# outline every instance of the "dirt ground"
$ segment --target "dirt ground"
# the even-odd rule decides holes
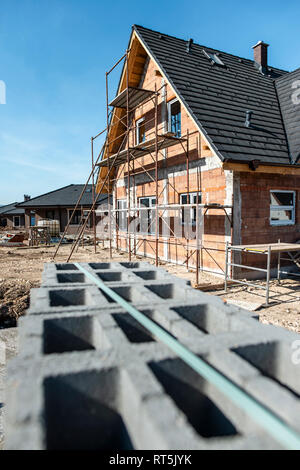
[[[44,263],[51,262],[56,247],[40,247],[36,248],[22,247],[6,248],[0,246],[0,328],[5,328],[16,325],[16,320],[19,316],[24,314],[29,302],[29,296],[30,288],[39,286]],[[254,303],[258,313],[262,322],[282,326],[293,331],[300,333],[300,280],[284,279],[279,286],[276,280],[271,282],[271,303],[269,307],[264,307],[264,291],[245,286],[230,287],[226,295],[223,289],[222,278],[208,273],[199,273],[199,284],[208,294],[220,296],[224,301],[233,302],[245,302],[244,308]],[[87,262],[108,260],[109,254],[107,248],[98,247],[95,255],[93,246],[80,247],[74,255],[71,261]],[[195,272],[189,271],[184,267],[162,262],[162,267],[171,273],[179,277],[191,280],[193,286],[195,280]],[[65,262],[70,251],[70,246],[66,245],[61,247],[54,262]],[[120,253],[113,250],[113,261],[127,260],[129,256],[125,253]],[[144,260],[154,265],[153,259],[132,256],[132,260]],[[216,285],[219,287],[206,291]],[[264,285],[260,280],[259,285]]]

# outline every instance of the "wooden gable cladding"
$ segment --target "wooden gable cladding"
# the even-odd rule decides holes
[[[140,39],[134,31],[130,42],[128,58],[128,86],[137,88],[141,87],[147,90],[154,90],[155,85],[157,90],[160,90],[163,82],[165,83],[165,99],[167,103],[177,98],[181,104],[182,114],[181,113],[182,135],[193,134],[189,139],[189,151],[191,160],[197,158],[199,153],[204,157],[209,157],[215,154],[197,125],[175,90],[163,73],[155,59],[142,43]],[[104,152],[103,160],[110,156],[118,154],[118,151],[126,148],[126,109],[116,107],[113,110],[109,134],[109,148]],[[134,124],[140,117],[145,117],[145,122],[147,139],[154,137],[154,103],[150,100],[130,114]],[[180,164],[186,162],[185,150],[182,146],[178,145],[168,150],[168,166]],[[167,121],[162,122],[162,93],[159,91],[158,104],[158,133],[163,135],[166,131]],[[153,155],[146,155],[142,158],[142,167],[139,160],[136,160],[132,166],[135,170],[141,170],[144,165],[150,170],[153,166]],[[113,184],[116,179],[121,179],[125,177],[127,172],[125,162],[121,168],[111,170],[110,179]],[[127,78],[126,61],[125,61],[122,72],[117,95],[120,95],[127,87]],[[101,187],[108,172],[101,167],[100,168],[97,184],[97,192],[101,191]],[[131,130],[128,142],[132,148],[136,145],[136,138],[135,133]],[[160,160],[165,158],[160,154],[158,158]],[[152,125],[148,122],[152,120]],[[108,189],[104,189],[105,194]]]
[[[143,73],[145,64],[148,56],[140,42],[134,33],[132,37],[128,58],[128,85],[131,87],[138,87]],[[124,134],[126,131],[126,109],[120,108],[114,108],[109,133],[109,147],[104,153],[103,158],[117,153],[124,140]],[[99,173],[96,188],[96,193],[108,193],[108,184],[103,184],[107,175],[108,170],[104,167],[101,167]],[[127,88],[127,72],[126,61],[123,67],[118,93],[118,94]],[[110,175],[111,180],[115,177],[115,169],[112,169]],[[110,184],[109,191],[110,193],[112,190],[112,184]]]
[[[128,68],[129,72],[128,77],[128,85],[131,87],[138,87],[143,73],[145,63],[147,58],[147,54],[142,46],[140,42],[134,34],[132,40],[128,57]],[[114,108],[109,134],[109,140],[111,143],[108,150],[109,155],[116,153],[122,143],[124,136],[122,136],[126,130],[126,110],[121,108]],[[127,88],[127,74],[126,65],[124,64],[119,87],[118,94]],[[116,137],[121,136],[119,139]],[[122,123],[122,119],[125,124]]]
[[[112,192],[113,187],[113,183],[112,181],[115,177],[115,172],[116,174],[115,168],[112,168],[110,172],[110,181],[108,181],[108,177],[107,176],[108,172],[108,168],[106,167],[101,167],[99,173],[96,185],[96,189],[95,189],[97,194],[108,194]]]

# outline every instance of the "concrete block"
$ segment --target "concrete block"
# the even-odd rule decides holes
[[[45,265],[42,287],[32,290],[29,314],[19,321],[20,355],[9,363],[6,402],[5,444],[7,449],[155,449],[160,450],[179,449],[282,449],[281,444],[219,390],[201,377],[132,317],[127,311],[105,294],[72,264]],[[299,367],[291,362],[292,344],[299,336],[279,328],[260,324],[250,312],[225,303],[220,299],[193,289],[188,283],[146,263],[85,263],[86,269],[95,275],[115,292],[167,331],[187,347],[275,413],[300,433],[299,406]]]

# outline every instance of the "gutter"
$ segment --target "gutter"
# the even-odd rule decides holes
[[[289,164],[277,163],[263,162],[260,160],[253,159],[253,160],[246,161],[244,160],[230,159],[226,158],[228,159],[223,159],[223,163],[231,163],[235,164],[235,163],[239,164],[248,165],[250,169],[254,171],[260,166],[280,167],[285,168],[296,169],[296,168],[300,169],[300,164]]]

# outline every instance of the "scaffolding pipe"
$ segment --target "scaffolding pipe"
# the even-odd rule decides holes
[[[95,195],[95,189],[94,170],[94,153],[93,138],[91,138],[91,150],[92,170],[92,202],[94,205]],[[94,243],[94,247],[95,255],[97,251],[96,246],[96,222],[95,209],[93,212],[93,223]]]
[[[130,169],[130,155],[129,150],[130,128],[130,117],[129,112],[130,114],[129,107],[129,75],[128,58],[129,60],[128,53],[128,49],[126,52],[126,86],[127,84],[126,100],[127,125],[128,134],[127,141],[127,168],[128,172],[127,177],[127,223],[128,245],[128,258],[131,262],[131,247],[130,224]]]
[[[54,260],[56,256],[63,240],[68,230],[74,215],[80,203],[84,193],[85,192],[94,170],[97,163],[101,155],[105,145],[105,143],[102,147],[101,151],[100,151],[96,161],[87,181],[84,186],[77,202],[66,227],[60,240],[53,256]]]
[[[155,265],[158,266],[159,259],[158,254],[158,241],[159,231],[158,208],[158,131],[158,103],[157,86],[155,82],[155,199],[156,203],[155,214],[155,248],[156,246],[155,253]]]

